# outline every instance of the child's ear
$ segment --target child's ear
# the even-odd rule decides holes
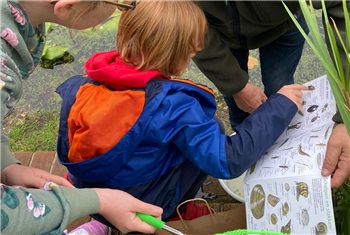
[[[70,19],[68,18],[72,16],[72,12],[73,6],[81,2],[81,0],[60,0],[56,2],[54,8],[54,12],[57,18],[58,18],[61,20],[65,20]]]

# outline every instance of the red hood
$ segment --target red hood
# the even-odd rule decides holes
[[[96,53],[96,54],[89,58],[85,65],[85,70],[88,76],[93,80],[100,82],[100,83],[117,90],[123,90],[133,88],[141,88],[145,87],[147,82],[151,79],[156,77],[160,78],[164,78],[159,71],[154,70],[148,71],[139,71],[133,66],[128,65],[123,62],[119,56],[118,51],[114,50],[113,51],[103,52]]]

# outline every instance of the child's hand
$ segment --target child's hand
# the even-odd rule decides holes
[[[303,95],[301,91],[304,90],[308,90],[307,86],[295,84],[290,84],[292,85],[286,85],[281,88],[277,93],[284,95],[296,104],[298,108],[298,110],[300,110],[302,105],[302,95]]]
[[[147,214],[154,216],[160,220],[163,212],[163,209],[157,206],[146,203],[135,198],[129,194],[125,192],[119,190],[105,189],[100,189],[96,188],[95,190],[100,200],[100,208],[99,213],[123,233],[135,231],[154,234],[156,228],[144,222],[138,217],[137,217],[135,212],[139,212]]]
[[[33,188],[42,188],[46,182],[50,181],[62,186],[73,188],[74,186],[70,184],[67,180],[62,177],[58,176],[37,168],[25,166],[17,164],[13,164],[8,166],[1,171],[1,183],[11,186],[21,186]]]

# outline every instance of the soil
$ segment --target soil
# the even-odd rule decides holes
[[[17,124],[24,123],[29,114],[28,111],[25,111],[15,107],[5,116],[2,126],[4,135],[8,135],[10,128],[13,123],[19,123]]]

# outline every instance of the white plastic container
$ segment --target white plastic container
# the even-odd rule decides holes
[[[234,179],[227,180],[219,179],[219,182],[225,191],[232,197],[238,201],[243,203],[245,202],[244,193],[244,180],[246,172],[239,177]]]

